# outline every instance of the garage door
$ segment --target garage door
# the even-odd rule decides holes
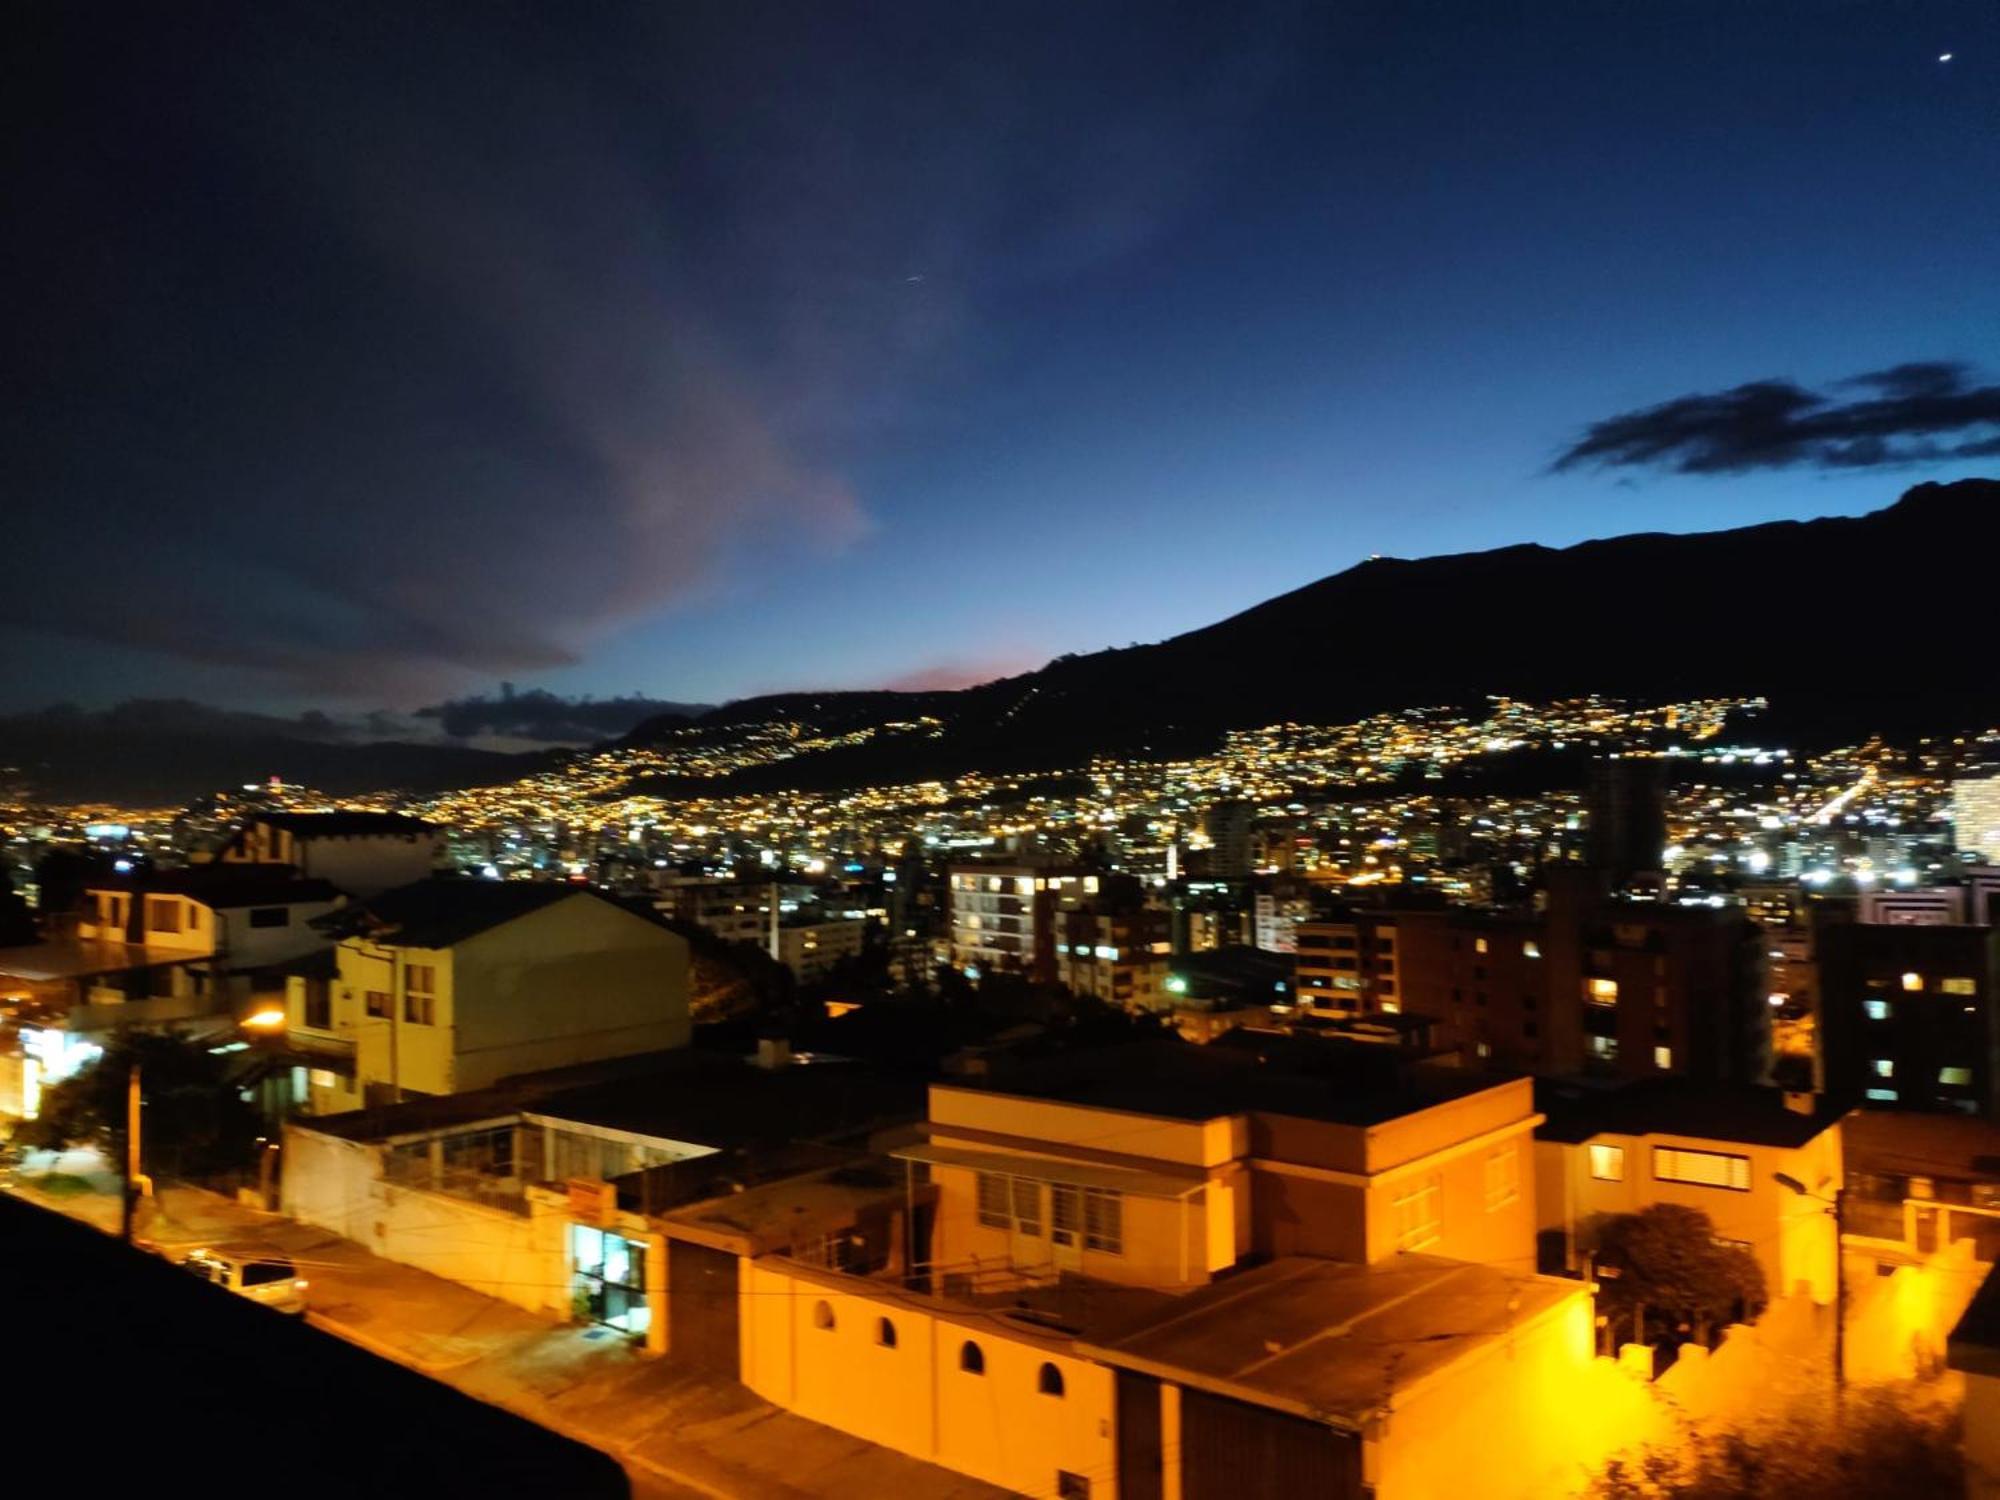
[[[1359,1439],[1305,1419],[1197,1391],[1182,1390],[1183,1493],[1186,1500],[1357,1500],[1361,1496]]]
[[[669,1274],[667,1294],[670,1335],[669,1358],[687,1367],[740,1380],[738,1256],[678,1240],[669,1240]]]

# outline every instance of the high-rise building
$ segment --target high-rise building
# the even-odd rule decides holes
[[[1218,801],[1207,810],[1204,829],[1210,842],[1209,872],[1220,879],[1239,879],[1249,876],[1253,866],[1252,830],[1254,809],[1247,801]]]
[[[1828,911],[1816,932],[1824,1071],[1828,1090],[1890,1108],[2000,1115],[2000,1037],[1994,1025],[1995,994],[2000,988],[2000,933],[1988,925],[1857,922]]]
[[[1666,842],[1665,805],[1665,761],[1657,757],[1614,756],[1594,763],[1587,805],[1587,862],[1602,874],[1615,889],[1640,876],[1657,873],[1661,870]]]
[[[2000,774],[1977,778],[1963,778],[1954,783],[1952,795],[1952,812],[1957,848],[1973,852],[1986,859],[2000,860]]]
[[[1100,876],[1036,858],[1002,862],[953,864],[947,877],[951,902],[951,962],[955,967],[977,973],[1017,972],[1046,983],[1056,978],[1055,950],[1058,939],[1057,913],[1065,906],[1098,893]]]

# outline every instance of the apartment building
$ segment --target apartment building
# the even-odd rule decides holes
[[[342,911],[334,979],[320,990],[299,979],[288,992],[288,1036],[293,1045],[314,1053],[309,1112],[321,1115],[375,1103],[482,1088],[505,1076],[685,1046],[690,1034],[687,944],[650,917],[588,889],[552,884],[436,878],[392,891]]]
[[[996,972],[1018,973],[1046,983],[1056,979],[1057,914],[1100,892],[1100,876],[1052,862],[1025,860],[953,864],[946,877],[950,899],[950,962],[973,976]]]

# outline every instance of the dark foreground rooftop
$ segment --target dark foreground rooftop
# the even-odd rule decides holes
[[[159,1494],[174,1490],[178,1473],[201,1476],[195,1490],[245,1495],[273,1487],[287,1496],[437,1497],[451,1495],[622,1497],[630,1493],[623,1470],[603,1454],[304,1325],[200,1282],[170,1265],[42,1208],[0,1195],[0,1267],[11,1347],[33,1368],[32,1386],[18,1386],[18,1413],[36,1455],[17,1476],[43,1462],[45,1479],[18,1490],[78,1495]],[[107,1382],[132,1396],[103,1406],[77,1394],[110,1389]],[[375,1417],[327,1425],[334,1407]]]

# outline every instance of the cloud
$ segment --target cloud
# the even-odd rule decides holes
[[[1953,361],[1908,362],[1850,377],[1817,392],[1781,378],[1752,382],[1721,392],[1691,395],[1595,422],[1554,462],[1553,468],[1649,468],[1685,474],[1724,474],[1793,467],[1844,470],[2000,456],[2000,385],[1973,383],[1971,366]]]
[[[1026,289],[1057,284],[1152,245],[1198,208],[1238,128],[1289,59],[1281,29],[1228,16],[1191,81],[1147,67],[1126,19],[1082,17],[1063,47],[1033,17],[980,22],[976,48],[946,7],[873,22],[805,18],[783,48],[741,7],[507,8],[481,13],[307,4],[294,13],[147,14],[107,45],[87,14],[51,11],[7,120],[30,168],[12,183],[11,280],[30,287],[0,349],[0,471],[8,477],[10,570],[0,623],[147,653],[184,676],[234,674],[252,698],[411,706],[459,693],[471,682],[578,665],[610,634],[840,553],[877,524],[855,479],[912,423],[954,421],[953,390],[1002,337]]]

